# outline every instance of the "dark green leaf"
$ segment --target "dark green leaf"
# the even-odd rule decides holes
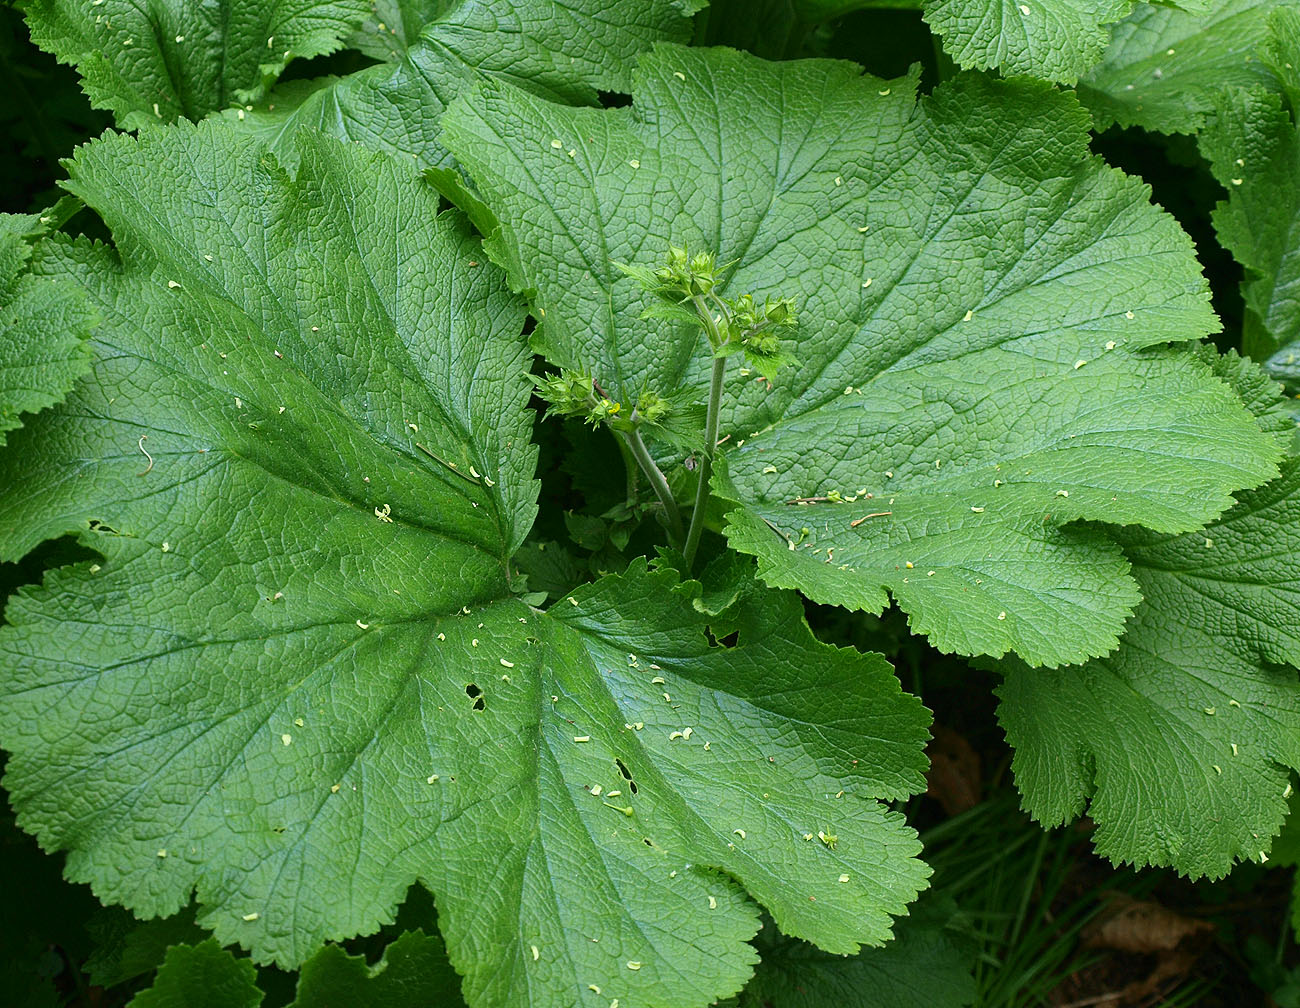
[[[262,1003],[264,995],[256,985],[256,969],[249,960],[235,957],[213,938],[194,946],[178,945],[168,951],[153,985],[132,999],[129,1008],[256,1008]]]

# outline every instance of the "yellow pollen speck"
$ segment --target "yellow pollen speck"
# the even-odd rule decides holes
[[[841,874],[837,880],[841,883],[845,883],[849,882],[850,878],[849,874]]]
[[[1243,184],[1243,178],[1233,178],[1231,181],[1234,186],[1239,186]]]
[[[866,289],[870,287],[873,281],[873,278],[867,278],[862,284],[862,288]]]
[[[246,922],[252,922],[258,920],[261,914],[254,912],[242,916],[242,920]]]
[[[1105,350],[1113,350],[1117,345],[1115,341],[1111,340],[1105,344]]]
[[[985,509],[984,507],[971,506],[970,510],[974,513],[984,513]]]
[[[1030,8],[1026,5],[1022,4],[1017,6],[1022,15],[1027,16],[1031,13]]]
[[[636,971],[641,969],[642,963],[638,961],[629,961],[625,964],[629,970]]]
[[[1087,361],[1083,359],[1078,359],[1073,366],[1076,370],[1086,365]]]
[[[504,658],[500,659],[500,663],[503,667],[510,668],[515,667],[513,662],[511,662]]]
[[[835,185],[838,187],[843,185],[843,181],[841,176],[837,176],[835,179]]]
[[[551,142],[551,147],[555,149],[562,149],[563,145],[560,139],[553,139]]]
[[[159,858],[166,858],[168,855],[168,851],[165,849],[159,849],[156,856]]]
[[[540,951],[536,945],[530,945],[533,961],[538,961],[540,957]]]
[[[914,564],[910,561],[906,561],[905,564],[906,569],[914,569]]]
[[[892,89],[887,88],[877,92],[881,96],[888,96],[891,92]]]
[[[161,545],[161,551],[165,553],[170,551],[170,546],[169,542],[163,542]]]
[[[359,628],[364,630],[369,629],[370,624],[364,624],[360,619],[356,620],[356,624]]]
[[[1004,621],[1007,617],[1007,613],[1004,611],[1000,611],[997,618],[1000,621]]]
[[[337,793],[341,789],[341,785],[337,784],[333,784],[330,789],[331,793]]]
[[[592,991],[598,995],[601,993],[601,988],[594,984],[589,984],[588,989]]]
[[[303,727],[305,723],[304,718],[298,718],[294,720],[294,724],[299,727]]]
[[[572,740],[576,743],[585,743],[590,742],[590,736],[574,736]]]
[[[472,639],[471,643],[473,647],[478,647],[479,645],[479,641],[476,637],[475,639]]]
[[[973,310],[968,310],[963,317],[962,321],[971,321],[973,317]]]
[[[630,166],[634,169],[640,169],[640,160],[634,159],[628,162]]]
[[[292,742],[292,736],[287,733],[281,735],[281,741],[284,746],[289,746]]]
[[[709,909],[717,909],[717,904],[716,897],[711,895],[708,897],[709,905]]]
[[[1134,313],[1130,310],[1125,312],[1125,319],[1131,320],[1135,317]]]
[[[733,835],[737,835],[742,839],[746,839],[746,832],[741,829],[733,829]]]
[[[675,71],[672,75],[682,81],[686,80],[685,74],[679,71]]]
[[[180,287],[182,285],[180,283],[174,280],[169,280],[167,284],[169,289],[175,289]]]

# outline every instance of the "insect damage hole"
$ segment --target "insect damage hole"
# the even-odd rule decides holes
[[[638,793],[638,788],[629,770],[622,760],[616,757],[615,762],[618,770],[621,775],[628,783],[630,792],[634,795]]]
[[[468,683],[465,688],[465,692],[473,701],[473,709],[479,711],[485,710],[485,701],[482,690],[475,683]]]

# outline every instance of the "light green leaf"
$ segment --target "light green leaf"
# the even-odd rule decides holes
[[[1279,82],[1293,113],[1300,109],[1300,64],[1295,63],[1300,50],[1300,5],[1280,7],[1273,11],[1269,20],[1269,36],[1265,51],[1265,59]]]
[[[111,110],[122,128],[131,129],[180,117],[198,119],[215,110],[258,96],[294,58],[307,58],[335,51],[345,35],[371,11],[367,0],[294,0],[272,3],[244,0],[215,4],[191,0],[163,0],[146,4],[125,0],[30,0],[23,8],[35,43],[65,63],[76,65],[93,105]]]
[[[1126,16],[1133,7],[1133,0],[932,0],[925,4],[925,21],[943,38],[944,48],[960,66],[999,70],[1005,74],[1027,74],[1070,85],[1099,59],[1107,41],[1106,26]]]
[[[83,297],[74,288],[27,275],[31,250],[29,239],[43,234],[47,224],[35,216],[0,214],[0,448],[6,444],[6,432],[21,426],[20,414],[37,412],[62,400],[80,376],[89,371],[92,359],[84,341],[94,326],[95,316]]]
[[[1082,519],[1179,531],[1197,527],[1232,505],[1231,490],[1270,478],[1279,455],[1235,397],[1197,360],[1157,345],[1195,338],[1217,328],[1188,238],[1149,201],[1149,190],[1087,155],[1086,113],[1047,86],[964,76],[917,105],[912,82],[865,79],[854,65],[817,60],[773,65],[733,52],[660,47],[642,62],[633,110],[565,110],[498,84],[486,84],[445,118],[447,141],[500,221],[488,247],[518,289],[535,292],[535,347],[560,366],[591,373],[622,400],[642,388],[706,387],[709,359],[697,328],[640,320],[646,300],[613,264],[656,265],[672,242],[734,260],[727,293],[797,298],[800,360],[773,387],[732,377],[724,407],[723,474],[714,489],[742,505],[728,517],[731,544],[758,557],[763,579],[821,600],[879,612],[891,594],[938,648],[970,654],[1015,651],[1035,664],[1061,664],[1110,651],[1138,595],[1119,550],[1099,527],[1060,527]]]
[[[398,59],[416,42],[425,26],[458,4],[459,0],[373,0],[370,15],[348,40],[349,45],[378,60]]]
[[[1111,28],[1111,40],[1099,65],[1080,80],[1077,93],[1095,118],[1098,130],[1116,124],[1172,133],[1194,133],[1200,129],[1222,94],[1231,87],[1258,84],[1276,87],[1276,77],[1262,57],[1269,13],[1281,7],[1296,7],[1295,0],[1217,0],[1207,12],[1194,12],[1140,4],[1130,17]]]
[[[1051,673],[1008,664],[998,715],[1015,750],[1014,770],[1026,809],[1047,826],[1063,823],[1086,811],[1096,824],[1094,840],[1099,853],[1117,862],[1170,866],[1190,876],[1223,876],[1238,859],[1260,859],[1286,816],[1290,772],[1300,768],[1300,556],[1300,466],[1291,461],[1280,479],[1243,496],[1240,505],[1204,530],[1174,538],[1129,533],[1125,550],[1145,597],[1114,656]]]
[[[926,878],[915,835],[882,803],[921,789],[928,714],[880,657],[821,645],[810,634],[797,598],[764,590],[749,606],[734,647],[712,645],[692,587],[643,565],[575,592],[545,615],[509,596],[509,558],[530,528],[536,495],[523,310],[457,214],[437,215],[437,196],[396,161],[306,133],[296,179],[258,147],[210,122],[100,141],[78,151],[69,185],[110,224],[122,259],[84,241],[43,245],[38,271],[84,289],[103,314],[95,371],[65,406],[38,416],[0,463],[0,550],[15,556],[47,536],[76,530],[103,560],[56,571],[11,602],[0,641],[0,743],[12,753],[6,778],[23,826],[68,855],[68,873],[144,916],[172,913],[197,891],[201,924],[264,959],[296,966],[327,940],[375,931],[418,877],[435,893],[444,935],[470,1005],[553,1005],[594,984],[627,1004],[702,1005],[738,990],[751,971],[758,900],[784,930],[838,953],[881,942]],[[136,438],[147,431],[155,465],[142,471]]]
[[[1214,212],[1214,223],[1220,241],[1246,270],[1242,291],[1245,307],[1242,338],[1243,351],[1268,367],[1276,377],[1294,382],[1300,375],[1300,303],[1294,291],[1300,280],[1300,259],[1294,235],[1300,223],[1300,135],[1278,94],[1260,89],[1233,88],[1221,97],[1214,115],[1199,139],[1201,150],[1229,197]],[[1300,10],[1279,12],[1278,26],[1288,26],[1300,37]],[[1299,45],[1288,55],[1300,61]]]
[[[227,114],[242,128],[261,135],[282,159],[293,159],[293,131],[304,125],[375,149],[413,157],[421,167],[445,167],[451,159],[439,141],[439,117],[454,97],[482,77],[511,82],[553,101],[595,105],[598,89],[627,91],[635,55],[659,40],[686,40],[691,30],[690,16],[701,4],[696,0],[650,0],[612,5],[604,0],[466,0],[443,8],[425,24],[421,37],[390,61],[342,78],[287,84],[252,109]]]
[[[238,959],[220,946],[214,938],[195,945],[177,945],[169,949],[153,985],[135,996],[130,1003],[130,1008],[257,1008],[265,996],[256,985],[256,969],[248,959]]]
[[[336,945],[327,945],[301,967],[295,1001],[289,1008],[428,1008],[435,1005],[445,1008],[461,1008],[464,1004],[460,997],[460,978],[451,967],[442,938],[416,930],[403,933],[387,947],[382,960],[373,967],[368,965],[364,956],[352,956]]]

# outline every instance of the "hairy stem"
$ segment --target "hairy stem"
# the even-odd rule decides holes
[[[626,500],[629,507],[635,504],[638,492],[638,474],[640,467],[633,454],[626,439],[611,431],[615,436],[614,440],[619,450],[624,462],[626,478]]]
[[[665,512],[670,539],[673,546],[678,547],[683,541],[683,529],[681,515],[675,499],[664,475],[653,460],[643,439],[638,431],[634,429],[629,432],[620,432],[622,439],[629,449],[654,490]]]
[[[699,472],[699,481],[684,550],[685,569],[683,573],[688,574],[693,564],[703,530],[704,518],[708,497],[713,458],[717,442],[720,404],[727,358],[717,355],[727,339],[720,330],[709,306],[700,295],[693,295],[691,300],[714,352],[709,398],[706,417],[704,450]],[[719,307],[724,320],[727,316],[726,304],[711,290],[708,295]]]
[[[699,481],[684,551],[686,573],[690,573],[703,529],[713,458],[716,447],[718,435],[720,404],[727,361],[725,357],[715,357],[713,361],[709,400],[707,409],[705,431],[705,446],[699,470]]]

